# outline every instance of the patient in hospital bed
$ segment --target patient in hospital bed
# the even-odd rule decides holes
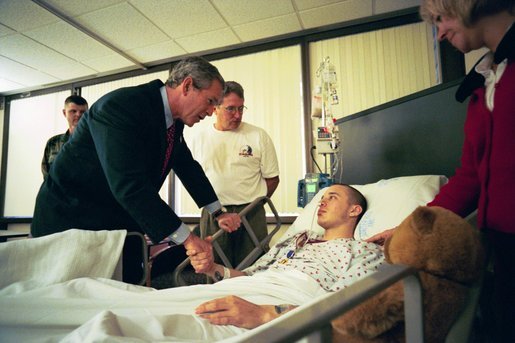
[[[318,222],[325,230],[322,236],[305,233],[300,233],[286,239],[278,244],[252,266],[243,271],[231,270],[227,272],[200,253],[190,256],[196,270],[204,272],[213,277],[225,280],[209,285],[198,285],[159,290],[104,279],[82,278],[34,289],[0,298],[0,338],[2,342],[19,341],[29,342],[44,339],[51,341],[124,341],[119,337],[132,337],[134,341],[217,341],[238,335],[277,317],[284,311],[310,302],[318,297],[345,287],[375,271],[383,260],[382,250],[374,244],[353,240],[354,229],[366,206],[359,198],[361,193],[346,185],[332,185],[324,194],[317,212]]]
[[[353,239],[355,227],[366,210],[366,201],[363,195],[352,186],[336,184],[326,189],[321,199],[317,213],[318,223],[324,230],[323,236],[307,231],[301,232],[279,243],[251,266],[242,271],[227,268],[213,262],[212,257],[206,258],[204,253],[189,252],[191,262],[196,271],[204,272],[216,281],[242,276],[255,275],[269,271],[282,273],[293,272],[300,272],[316,281],[319,287],[327,292],[337,291],[372,273],[383,260],[382,252],[377,246]],[[247,328],[253,328],[265,323],[294,308],[296,304],[264,305],[258,306],[233,295],[212,300],[200,305],[195,312],[202,317],[209,320],[212,324],[231,325]]]

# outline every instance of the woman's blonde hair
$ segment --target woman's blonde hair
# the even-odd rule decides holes
[[[505,11],[507,11],[511,14],[515,14],[515,2],[512,0],[422,0],[420,8],[420,15],[422,19],[433,24],[436,17],[442,15],[457,18],[467,27],[474,25],[479,19]]]

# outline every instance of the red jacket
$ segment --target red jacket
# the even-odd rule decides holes
[[[457,93],[457,99],[464,99],[471,93],[465,124],[465,138],[461,160],[461,165],[436,197],[429,205],[444,207],[462,216],[468,215],[478,207],[478,223],[479,227],[515,234],[515,60],[515,28],[512,27],[499,46],[494,57],[496,64],[508,57],[508,64],[500,80],[496,85],[493,111],[488,110],[485,103],[485,97],[484,78],[473,70],[465,79]]]

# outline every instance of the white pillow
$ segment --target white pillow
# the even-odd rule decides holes
[[[440,187],[447,182],[447,177],[436,175],[420,175],[384,179],[372,184],[360,185],[352,185],[364,195],[367,201],[368,208],[355,230],[355,239],[366,239],[387,229],[395,227],[420,205],[425,205],[432,200],[439,191]],[[280,240],[282,240],[308,228],[319,233],[325,232],[317,223],[317,213],[318,203],[326,189],[321,189],[305,207],[301,213]]]

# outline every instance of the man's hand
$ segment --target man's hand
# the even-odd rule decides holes
[[[216,299],[203,303],[196,308],[195,313],[201,317],[208,320],[211,324],[218,325],[232,325],[248,329],[251,329],[266,323],[279,316],[276,312],[273,305],[257,305],[236,296],[229,296]]]
[[[235,231],[240,227],[241,223],[241,219],[238,214],[234,213],[225,213],[217,217],[218,226],[224,230],[225,231],[230,233],[231,232]]]
[[[210,251],[206,252],[206,251],[187,250],[186,253],[189,256],[191,264],[197,273],[203,273],[212,276],[215,270],[214,256],[212,252],[212,245]],[[205,238],[205,240],[210,246],[212,237],[210,236]]]
[[[366,242],[375,243],[383,246],[386,240],[387,239],[393,235],[395,228],[392,229],[388,229],[371,237],[367,239],[366,238]]]
[[[197,273],[206,273],[211,268],[213,268],[213,262],[214,260],[211,242],[210,243],[210,239],[204,240],[191,233],[188,237],[183,243],[184,247],[186,248],[186,252],[192,262],[192,265]]]

